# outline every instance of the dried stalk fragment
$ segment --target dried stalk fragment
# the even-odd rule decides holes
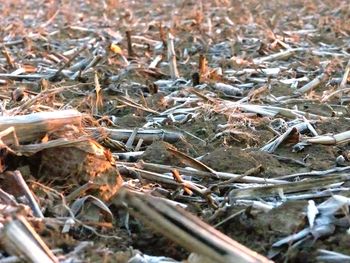
[[[184,182],[184,181],[181,176],[179,172],[177,171],[179,170],[173,169],[172,172],[174,179],[179,183],[183,184]],[[193,193],[190,189],[184,186],[183,188],[185,192],[189,195],[192,195]]]
[[[296,91],[295,94],[303,94],[312,90],[319,86],[321,83],[325,81],[328,76],[326,73],[322,73],[322,74],[318,76],[310,82],[305,85]]]
[[[266,62],[278,60],[287,59],[293,55],[297,52],[304,51],[304,48],[296,48],[292,49],[287,49],[287,50],[264,57],[254,59],[253,62],[256,64],[260,64],[264,62]]]
[[[224,263],[231,262],[243,263],[254,262],[271,262],[271,261],[228,237],[189,213],[179,208],[174,208],[159,200],[156,200],[150,196],[140,197],[123,188],[119,195],[120,199],[124,202],[135,216],[153,228],[184,247],[188,250],[204,256],[212,262],[220,262]]]
[[[346,175],[332,175],[325,177],[316,179],[312,179],[296,182],[285,183],[281,184],[271,185],[259,187],[255,187],[240,189],[235,189],[230,192],[230,198],[235,199],[245,199],[243,198],[253,199],[261,197],[267,197],[272,196],[279,195],[282,190],[284,194],[285,193],[290,193],[304,191],[313,189],[318,188],[326,187],[334,183],[337,183],[347,181],[350,179],[350,176]]]
[[[350,139],[350,131],[346,131],[344,132],[332,135],[323,135],[317,136],[310,138],[304,139],[303,142],[314,144],[334,145],[336,145],[348,142]]]
[[[216,179],[229,180],[231,179],[234,180],[236,179],[239,182],[251,183],[270,184],[275,184],[284,183],[287,181],[282,180],[266,178],[262,178],[258,177],[245,175],[243,178],[241,174],[236,174],[224,172],[216,172],[214,173],[203,171],[170,166],[159,164],[141,162],[137,164],[144,169],[149,170],[160,173],[164,173],[171,172],[172,169],[176,169],[182,174],[190,176],[207,177]],[[124,165],[135,166],[135,164],[122,163],[120,161],[117,165]]]
[[[28,200],[34,216],[40,218],[44,218],[44,216],[42,213],[38,203],[37,202],[33,194],[24,180],[20,172],[21,171],[16,170],[18,171],[14,171],[12,175],[12,173],[7,175],[9,176],[13,176],[13,177],[18,185],[22,190],[24,195],[25,195]]]
[[[75,110],[65,110],[61,111],[47,112],[33,113],[28,115],[10,116],[0,116],[0,131],[4,130],[10,127],[13,127],[16,133],[19,143],[28,142],[39,139],[47,133],[61,128],[67,125],[74,125],[80,128],[82,119],[82,114]],[[14,140],[9,136],[5,136],[3,139],[4,143],[9,144],[15,144]]]
[[[174,143],[180,141],[185,137],[180,132],[176,132],[163,129],[137,129],[137,131],[134,140],[138,141],[138,140],[142,139],[144,143],[148,144],[153,142],[157,140],[163,140],[170,143]],[[102,135],[107,134],[111,138],[115,140],[122,141],[127,141],[130,137],[133,134],[134,130],[128,129],[114,129],[101,127],[99,128],[88,128],[86,129]]]
[[[343,89],[347,86],[346,85],[350,71],[350,60],[349,60],[346,66],[342,80],[339,86],[339,89]]]
[[[200,77],[204,77],[206,74],[208,69],[207,68],[208,61],[207,61],[206,57],[202,54],[200,54],[199,59],[199,71]]]
[[[24,217],[18,217],[18,218],[8,222],[0,231],[0,235],[1,241],[4,246],[9,254],[17,255],[18,257],[26,259],[30,262],[37,263],[58,263],[58,260],[53,254],[40,237],[31,226]]]
[[[131,33],[129,30],[125,32],[126,34],[127,42],[127,46],[128,56],[129,58],[134,56],[133,48],[132,47]]]
[[[174,47],[174,38],[170,32],[168,33],[167,42],[167,47],[168,51],[167,52],[169,65],[170,73],[172,79],[176,79],[179,78],[179,74],[178,72],[176,59],[176,55]]]

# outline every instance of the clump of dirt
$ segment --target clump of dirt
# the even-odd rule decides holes
[[[228,223],[221,227],[221,231],[235,240],[260,253],[267,254],[271,248],[271,244],[288,235],[298,231],[305,226],[305,214],[304,212],[307,205],[307,201],[291,201],[273,209],[266,213],[262,213],[254,214],[248,209],[239,216],[238,216]]]
[[[283,163],[278,160],[271,154],[254,149],[250,149],[244,150],[239,147],[222,147],[215,150],[203,158],[202,161],[209,166],[215,170],[241,174],[245,172],[250,169],[258,167],[260,165],[263,167],[263,171],[260,176],[267,177],[274,177],[292,173],[297,170],[297,166],[295,167],[288,164]]]
[[[184,124],[179,127],[182,130],[187,132],[192,135],[186,136],[187,145],[191,145],[190,150],[197,155],[202,155],[213,150],[217,147],[222,144],[222,140],[213,140],[215,135],[217,132],[217,128],[218,124],[224,124],[228,122],[226,116],[214,114],[210,116],[198,116],[194,119],[191,120]],[[192,137],[194,136],[199,138]]]
[[[305,226],[306,221],[305,221],[307,201],[290,201],[285,203],[278,207],[273,209],[266,213],[261,213],[257,215],[256,222],[257,225],[256,230],[266,232],[266,229],[273,231],[277,234],[279,233],[284,236],[294,233],[298,231]]]
[[[270,91],[270,93],[274,95],[275,96],[286,96],[291,95],[293,91],[290,87],[291,86],[279,83],[275,83],[277,84],[273,85]]]
[[[310,168],[313,170],[324,170],[332,168],[336,165],[337,149],[333,147],[330,147],[326,145],[310,145],[312,146],[306,148],[304,152],[308,156],[306,160],[306,164],[310,164]]]
[[[128,114],[119,118],[118,117],[116,124],[121,127],[124,128],[129,128],[142,127],[142,125],[146,123],[146,119],[144,117],[135,115],[136,114]]]
[[[247,152],[238,147],[230,147],[226,148],[224,147],[220,147],[207,155],[201,160],[207,165],[215,170],[220,171],[235,173],[239,173],[240,174],[245,172],[250,169],[257,167],[260,163],[256,160]]]
[[[325,119],[327,120],[317,122],[315,126],[316,126],[316,131],[320,134],[324,135],[325,134],[335,134],[347,131],[349,129],[350,125],[350,120],[345,118],[334,118],[330,119]]]
[[[233,239],[259,253],[261,253],[266,255],[270,249],[271,243],[268,233],[273,234],[273,232],[266,229],[266,233],[262,234],[262,231],[257,232],[255,228],[254,219],[247,213],[245,213],[240,216],[235,218],[228,223],[220,227],[219,230]]]
[[[235,146],[243,148],[256,147],[260,147],[267,143],[273,136],[273,133],[267,128],[269,121],[267,118],[263,118],[256,123],[256,129],[251,129],[246,127],[245,121],[237,122],[234,120],[229,120],[229,115],[222,115],[212,113],[207,116],[199,116],[185,124],[181,125],[181,129],[199,138],[198,140],[192,136],[185,136],[188,143],[192,145],[195,150],[197,155],[203,155],[225,145]]]
[[[249,129],[241,127],[237,127],[223,131],[221,136],[216,138],[216,139],[220,138],[223,142],[223,144],[240,147],[245,148],[253,147],[258,146],[260,142],[258,133],[256,133]]]
[[[318,116],[332,117],[333,113],[333,111],[331,107],[329,105],[325,104],[321,104],[314,102],[305,102],[301,101],[297,103],[293,103],[293,107],[295,105],[300,110],[308,113],[315,114],[320,115]]]
[[[148,162],[160,164],[164,164],[177,166],[181,164],[180,163],[167,149],[168,148],[176,149],[174,146],[166,142],[162,141],[156,141],[149,145],[145,151],[141,156],[141,159],[146,162]]]
[[[291,147],[281,146],[276,150],[276,154],[284,157],[288,157],[292,159],[301,161],[304,160],[309,170],[320,170],[329,169],[335,166],[335,160],[338,155],[338,150],[334,147],[330,147],[326,145],[319,145],[315,144],[313,145],[307,146],[300,152],[292,152]],[[305,172],[305,168],[300,167],[300,170],[294,172]]]
[[[278,160],[276,156],[273,156],[273,155],[266,152],[260,151],[253,151],[249,152],[250,156],[255,159],[258,163],[262,165],[263,169],[262,176],[267,177],[273,177],[282,176],[287,174],[291,174],[297,172],[301,170],[301,166],[300,165],[287,162],[285,162]]]
[[[163,111],[174,105],[174,103],[173,99],[167,99],[165,96],[166,94],[162,92],[158,92],[149,96],[146,98],[146,102],[147,106],[158,111]]]
[[[185,124],[181,125],[181,129],[183,129],[200,138],[204,140],[212,139],[215,134],[216,134],[217,130],[217,126],[220,124],[225,124],[227,123],[227,119],[225,116],[221,115],[212,114],[209,116],[198,116],[194,119],[191,120]]]
[[[90,181],[99,186],[97,193],[98,196],[104,200],[109,200],[120,188],[123,182],[123,179],[113,165],[114,159],[98,144],[92,140],[90,141],[84,141],[69,147],[61,147],[49,148],[39,152],[34,163],[31,161],[32,170],[36,176],[41,178],[41,180],[47,181],[52,183],[54,179],[56,183],[69,185],[69,187],[84,184]],[[37,159],[40,163],[37,168]]]

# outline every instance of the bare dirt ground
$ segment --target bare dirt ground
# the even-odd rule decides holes
[[[7,175],[18,169],[35,195],[46,220],[35,220],[30,212],[23,212],[49,247],[56,250],[61,262],[128,262],[137,249],[146,255],[165,256],[184,261],[191,252],[148,227],[135,216],[128,216],[123,206],[113,201],[121,184],[127,185],[137,191],[155,195],[187,205],[187,210],[233,239],[276,262],[336,262],[329,256],[331,251],[344,254],[336,257],[337,262],[349,261],[350,222],[348,204],[350,159],[348,142],[350,122],[349,110],[350,30],[350,3],[344,0],[248,1],[35,1],[17,1],[1,2],[0,56],[1,112],[3,117],[74,109],[85,115],[80,126],[68,125],[45,132],[36,138],[20,141],[21,145],[38,145],[64,138],[75,143],[84,136],[90,139],[89,144],[49,146],[34,151],[29,148],[16,148],[13,143],[4,143],[15,152],[5,152],[1,158],[0,188],[18,199],[21,195]],[[186,167],[212,172],[212,176],[200,177],[180,170],[183,179],[206,190],[205,194],[189,193],[184,186],[171,176],[170,170]],[[62,207],[64,196],[71,211],[84,196],[95,196],[99,201],[86,201],[84,209],[75,215],[78,223],[62,234],[68,215]],[[169,54],[170,41],[175,47],[177,75],[171,65],[174,61]],[[0,246],[0,262],[13,253],[4,246]],[[91,181],[99,186],[84,191],[79,188]],[[152,167],[147,164],[167,165],[168,173]],[[115,137],[99,128],[117,129],[119,134]],[[6,215],[0,221],[5,226],[13,216]],[[152,131],[147,138],[137,134],[148,129]],[[160,175],[168,176],[175,184],[160,179]],[[127,129],[131,132],[122,138],[120,129]],[[109,151],[96,158],[102,148]],[[153,133],[161,129],[161,136]],[[78,188],[78,195],[70,195]]]

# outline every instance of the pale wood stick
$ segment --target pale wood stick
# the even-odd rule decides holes
[[[260,74],[268,76],[278,76],[278,75],[281,71],[281,69],[279,68],[261,68],[256,69],[250,68],[246,68],[241,70],[236,70],[228,69],[230,70],[225,70],[225,74],[230,74],[240,76],[238,75],[251,74]]]
[[[168,52],[167,50],[168,59],[170,70],[171,77],[172,79],[176,79],[179,78],[179,75],[177,67],[176,56],[174,46],[174,42],[173,44],[174,38],[170,32],[169,31],[167,40],[167,44]]]
[[[9,65],[11,69],[15,69],[17,68],[16,65],[15,61],[11,55],[6,48],[5,46],[2,51],[2,53],[5,57],[7,62]]]
[[[328,75],[324,73],[322,73],[314,79],[299,89],[295,91],[295,94],[300,94],[300,95],[312,90],[319,86],[322,82],[324,82]]]
[[[340,84],[338,88],[338,90],[344,90],[346,87],[347,82],[350,70],[350,60],[349,60],[345,69],[343,77]],[[343,92],[341,92],[340,94],[340,98],[342,96]]]
[[[18,80],[27,79],[37,79],[48,78],[52,76],[51,74],[28,74],[18,75],[10,73],[0,73],[0,77],[2,78],[11,79],[20,79]]]
[[[1,203],[6,205],[13,206],[18,206],[18,204],[14,197],[0,188],[0,197]]]
[[[16,146],[15,150],[14,152],[19,155],[30,156],[42,150],[57,147],[71,147],[76,145],[82,142],[87,141],[90,139],[86,136],[82,136],[81,138],[75,139],[71,139],[61,138],[53,140],[47,141],[49,142],[45,142],[34,144],[29,144]]]
[[[259,64],[263,62],[273,61],[282,59],[286,59],[295,54],[295,52],[303,51],[306,49],[302,48],[293,48],[295,49],[290,49],[264,57],[252,59],[255,64]]]
[[[339,89],[344,89],[346,86],[347,81],[350,70],[350,60],[349,60],[345,69],[343,77],[341,82],[339,86]]]
[[[144,106],[135,102],[131,99],[127,98],[123,96],[117,96],[119,97],[115,97],[114,99],[123,104],[137,109],[142,110],[156,115],[160,115],[158,114],[160,113],[150,108]]]
[[[155,40],[148,38],[147,38],[143,36],[132,35],[131,38],[132,41],[140,41],[144,43],[146,43],[150,45],[154,46],[158,45],[162,43],[163,42]]]
[[[134,149],[135,153],[136,152],[140,151],[140,149],[143,143],[143,139],[142,138],[138,140],[137,144]]]
[[[154,59],[150,64],[148,67],[148,68],[153,69],[155,69],[158,64],[162,59],[162,55],[157,55]]]
[[[344,132],[332,135],[322,135],[304,139],[303,141],[307,143],[315,144],[334,145],[335,145],[348,142],[350,139],[350,131],[346,131]]]
[[[138,132],[138,128],[135,128],[128,139],[125,145],[128,149],[132,149],[132,146],[135,140],[135,138]]]

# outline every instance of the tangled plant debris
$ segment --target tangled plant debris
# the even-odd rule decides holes
[[[130,1],[120,0],[84,1],[60,1],[1,1],[0,61],[0,262],[323,262],[346,262],[350,256],[349,242],[350,116],[349,112],[350,32],[350,4],[347,0],[245,1]]]

